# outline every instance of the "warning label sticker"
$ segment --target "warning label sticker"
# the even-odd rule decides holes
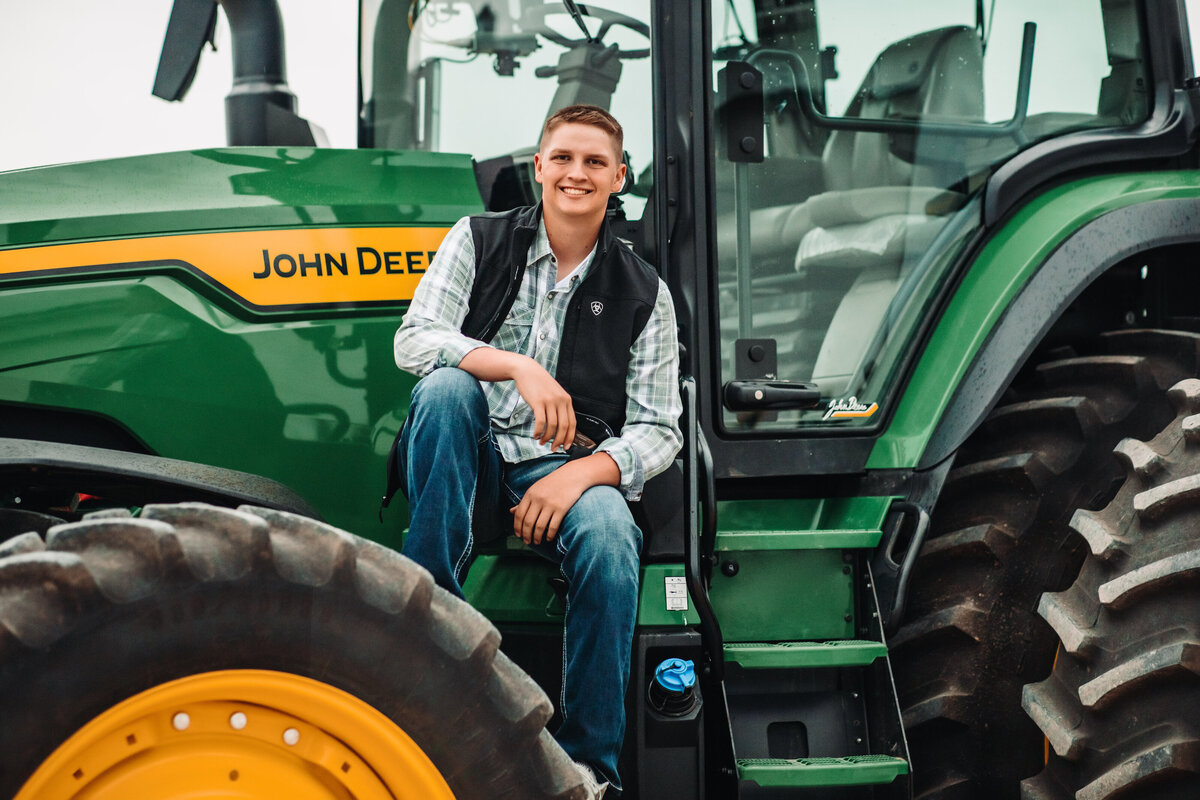
[[[666,611],[686,611],[688,608],[688,598],[686,584],[686,579],[683,577],[665,577]]]

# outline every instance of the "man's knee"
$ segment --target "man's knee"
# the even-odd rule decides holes
[[[458,410],[462,413],[487,411],[486,399],[479,381],[466,371],[456,368],[444,367],[435,370],[418,381],[412,393],[412,408],[422,406],[442,412]]]
[[[636,572],[640,557],[642,534],[635,522],[623,497],[616,488],[609,486],[596,486],[588,489],[571,509],[571,515],[575,517],[571,522],[578,526],[579,534],[573,544],[580,549],[580,555],[587,560],[603,560],[619,567],[623,566]]]

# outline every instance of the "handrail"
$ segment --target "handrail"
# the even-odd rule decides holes
[[[709,542],[715,535],[716,522],[715,495],[710,457],[698,423],[695,379],[685,375],[679,382],[683,404],[684,456],[683,460],[687,505],[685,517],[684,557],[687,588],[700,620],[700,629],[704,652],[709,661],[705,666],[713,678],[722,681],[724,670],[723,639],[719,624],[709,598],[705,577],[701,567],[701,552],[704,548],[702,533]],[[701,495],[700,472],[701,458],[705,458],[705,497]]]

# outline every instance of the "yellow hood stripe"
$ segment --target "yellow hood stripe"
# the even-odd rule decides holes
[[[105,271],[177,266],[192,270],[234,296],[255,307],[287,307],[408,301],[449,228],[320,228],[177,235],[0,250],[0,279],[79,272],[82,277]]]

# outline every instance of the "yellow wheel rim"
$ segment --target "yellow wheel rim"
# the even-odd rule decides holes
[[[124,701],[98,716],[60,745],[25,784],[15,800],[108,800],[188,798],[323,800],[393,800],[414,799],[454,800],[439,771],[415,742],[388,718],[359,699],[326,683],[286,673],[250,670],[202,673],[157,686]]]

